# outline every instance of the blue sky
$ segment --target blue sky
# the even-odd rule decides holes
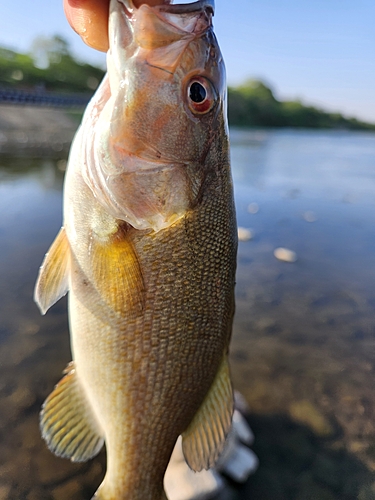
[[[375,0],[277,0],[216,0],[215,29],[226,61],[229,84],[241,83],[247,78],[259,78],[270,84],[279,99],[298,99],[327,109],[340,111],[347,115],[375,122]],[[26,52],[35,36],[60,34],[69,40],[73,52],[79,58],[103,64],[105,57],[86,47],[70,28],[64,17],[61,0],[17,0],[13,2],[1,0],[0,9],[0,45]]]

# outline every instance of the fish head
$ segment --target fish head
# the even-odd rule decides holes
[[[111,0],[109,29],[110,47],[107,58],[110,96],[103,109],[97,125],[95,164],[93,168],[101,179],[101,183],[95,182],[96,197],[104,202],[116,217],[125,220],[138,229],[152,229],[156,231],[168,227],[196,206],[208,169],[205,159],[212,144],[226,125],[225,96],[226,91],[224,62],[212,26],[214,7],[213,0],[204,0],[182,5],[166,3],[154,6],[143,4],[137,9],[131,0]]]

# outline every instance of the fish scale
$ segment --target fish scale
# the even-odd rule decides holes
[[[223,447],[231,422],[233,399],[227,358],[234,308],[234,290],[237,243],[225,108],[224,68],[211,25],[212,1],[200,1],[186,7],[171,5],[160,8],[143,5],[130,14],[121,2],[111,0],[109,68],[108,74],[87,109],[71,150],[64,188],[64,225],[41,266],[35,297],[43,313],[69,289],[69,318],[73,363],[43,406],[41,414],[42,434],[52,451],[71,460],[84,461],[96,455],[105,441],[107,451],[107,473],[94,498],[101,500],[164,500],[163,477],[176,440],[181,434],[184,455],[190,467],[198,471],[213,465]],[[205,108],[189,98],[189,81],[205,87]],[[142,31],[141,41],[147,49],[135,50],[134,26],[150,21],[150,34]],[[127,40],[130,45],[123,47],[122,58],[116,56],[118,40]],[[192,21],[171,26],[177,15],[190,16]],[[167,132],[151,134],[154,123],[163,124]],[[159,43],[167,44],[165,62]],[[154,36],[157,41],[157,55],[153,50]],[[55,433],[55,421],[61,431]],[[165,10],[174,14],[167,18]]]
[[[113,377],[118,385],[126,385],[135,402],[134,427],[129,434],[134,437],[139,421],[138,407],[145,415],[154,415],[151,428],[140,426],[151,443],[163,442],[159,436],[169,432],[173,435],[178,435],[185,429],[209,388],[209,382],[205,387],[204,378],[212,381],[228,340],[217,334],[221,329],[221,322],[230,323],[232,311],[225,293],[222,297],[226,299],[219,305],[215,300],[207,310],[208,297],[214,297],[209,289],[215,286],[217,277],[229,290],[233,290],[233,259],[234,247],[230,253],[235,225],[216,215],[223,211],[222,197],[216,197],[214,204],[209,192],[207,196],[209,204],[202,203],[202,207],[173,227],[169,233],[161,232],[151,236],[135,234],[134,247],[139,257],[146,283],[146,309],[140,318],[128,322],[126,317],[108,331],[97,327],[95,317],[91,328],[88,310],[79,312],[80,320],[75,327],[81,333],[75,337],[83,343],[82,347],[73,341],[73,349],[78,366],[89,364],[99,380],[108,375],[104,360],[111,359],[113,372],[103,387],[113,386]],[[105,338],[104,342],[110,352],[100,349],[101,356],[94,363],[84,330],[90,339],[92,350]],[[174,282],[169,291],[164,286],[165,276],[169,282],[171,266],[174,272]],[[195,392],[190,399],[181,401],[181,394],[194,386]],[[100,407],[110,408],[114,406],[106,393]],[[83,378],[90,380],[94,389],[100,385],[91,372]],[[202,240],[215,241],[211,252],[207,252]],[[218,179],[226,186],[230,181],[227,169],[225,179]],[[174,383],[176,379],[184,381],[177,391]],[[152,269],[155,262],[159,264],[159,273],[153,273]],[[153,357],[160,361],[152,367],[148,361]],[[146,378],[145,383],[139,384],[139,374]],[[94,394],[91,398],[97,402],[101,394]],[[212,374],[207,378],[207,365],[211,368]],[[177,366],[166,370],[168,362]],[[134,477],[135,471],[131,469],[128,474]],[[70,292],[74,302],[74,286]],[[184,244],[188,236],[191,245]],[[189,287],[180,285],[187,280]],[[144,364],[138,367],[139,360],[144,360]],[[171,429],[171,421],[176,427],[175,431]],[[214,343],[221,344],[219,349],[215,348]],[[81,357],[86,354],[88,359],[83,361]],[[186,298],[190,306],[186,311]],[[98,339],[92,334],[98,331]],[[220,226],[226,231],[217,231]],[[127,406],[131,406],[126,395]],[[159,450],[161,446],[157,444],[155,449]],[[170,448],[175,443],[171,439]],[[156,414],[155,405],[160,413]],[[137,466],[139,475],[142,470]],[[143,252],[145,244],[148,250]],[[137,443],[138,452],[141,446]],[[168,452],[165,461],[170,457]],[[175,323],[179,327],[174,330]],[[151,389],[147,381],[152,383]]]

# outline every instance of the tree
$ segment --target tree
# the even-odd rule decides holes
[[[261,81],[253,80],[249,80],[236,88],[229,87],[228,92],[228,112],[229,124],[233,126],[246,127],[284,127],[307,128],[341,128],[359,130],[375,130],[375,125],[362,122],[352,118],[348,119],[337,113],[328,113],[323,110],[311,106],[307,106],[298,101],[280,101],[276,99],[271,89]]]
[[[51,38],[40,36],[34,39],[31,46],[31,57],[33,58],[34,64],[37,68],[46,69],[52,64],[58,64],[65,55],[72,59],[69,50],[69,44],[64,38],[58,35],[56,35]]]

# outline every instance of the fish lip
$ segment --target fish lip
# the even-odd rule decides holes
[[[186,4],[166,4],[157,6],[158,11],[174,14],[183,14],[196,12],[204,10],[212,11],[211,12],[213,16],[215,9],[215,0],[199,0],[194,2]]]
[[[215,7],[215,0],[199,0],[194,2],[186,4],[165,4],[152,7],[162,12],[173,14],[183,14],[196,12],[204,10],[209,11],[214,15]],[[133,13],[136,8],[135,8],[132,0],[119,0],[125,7],[129,13]]]

